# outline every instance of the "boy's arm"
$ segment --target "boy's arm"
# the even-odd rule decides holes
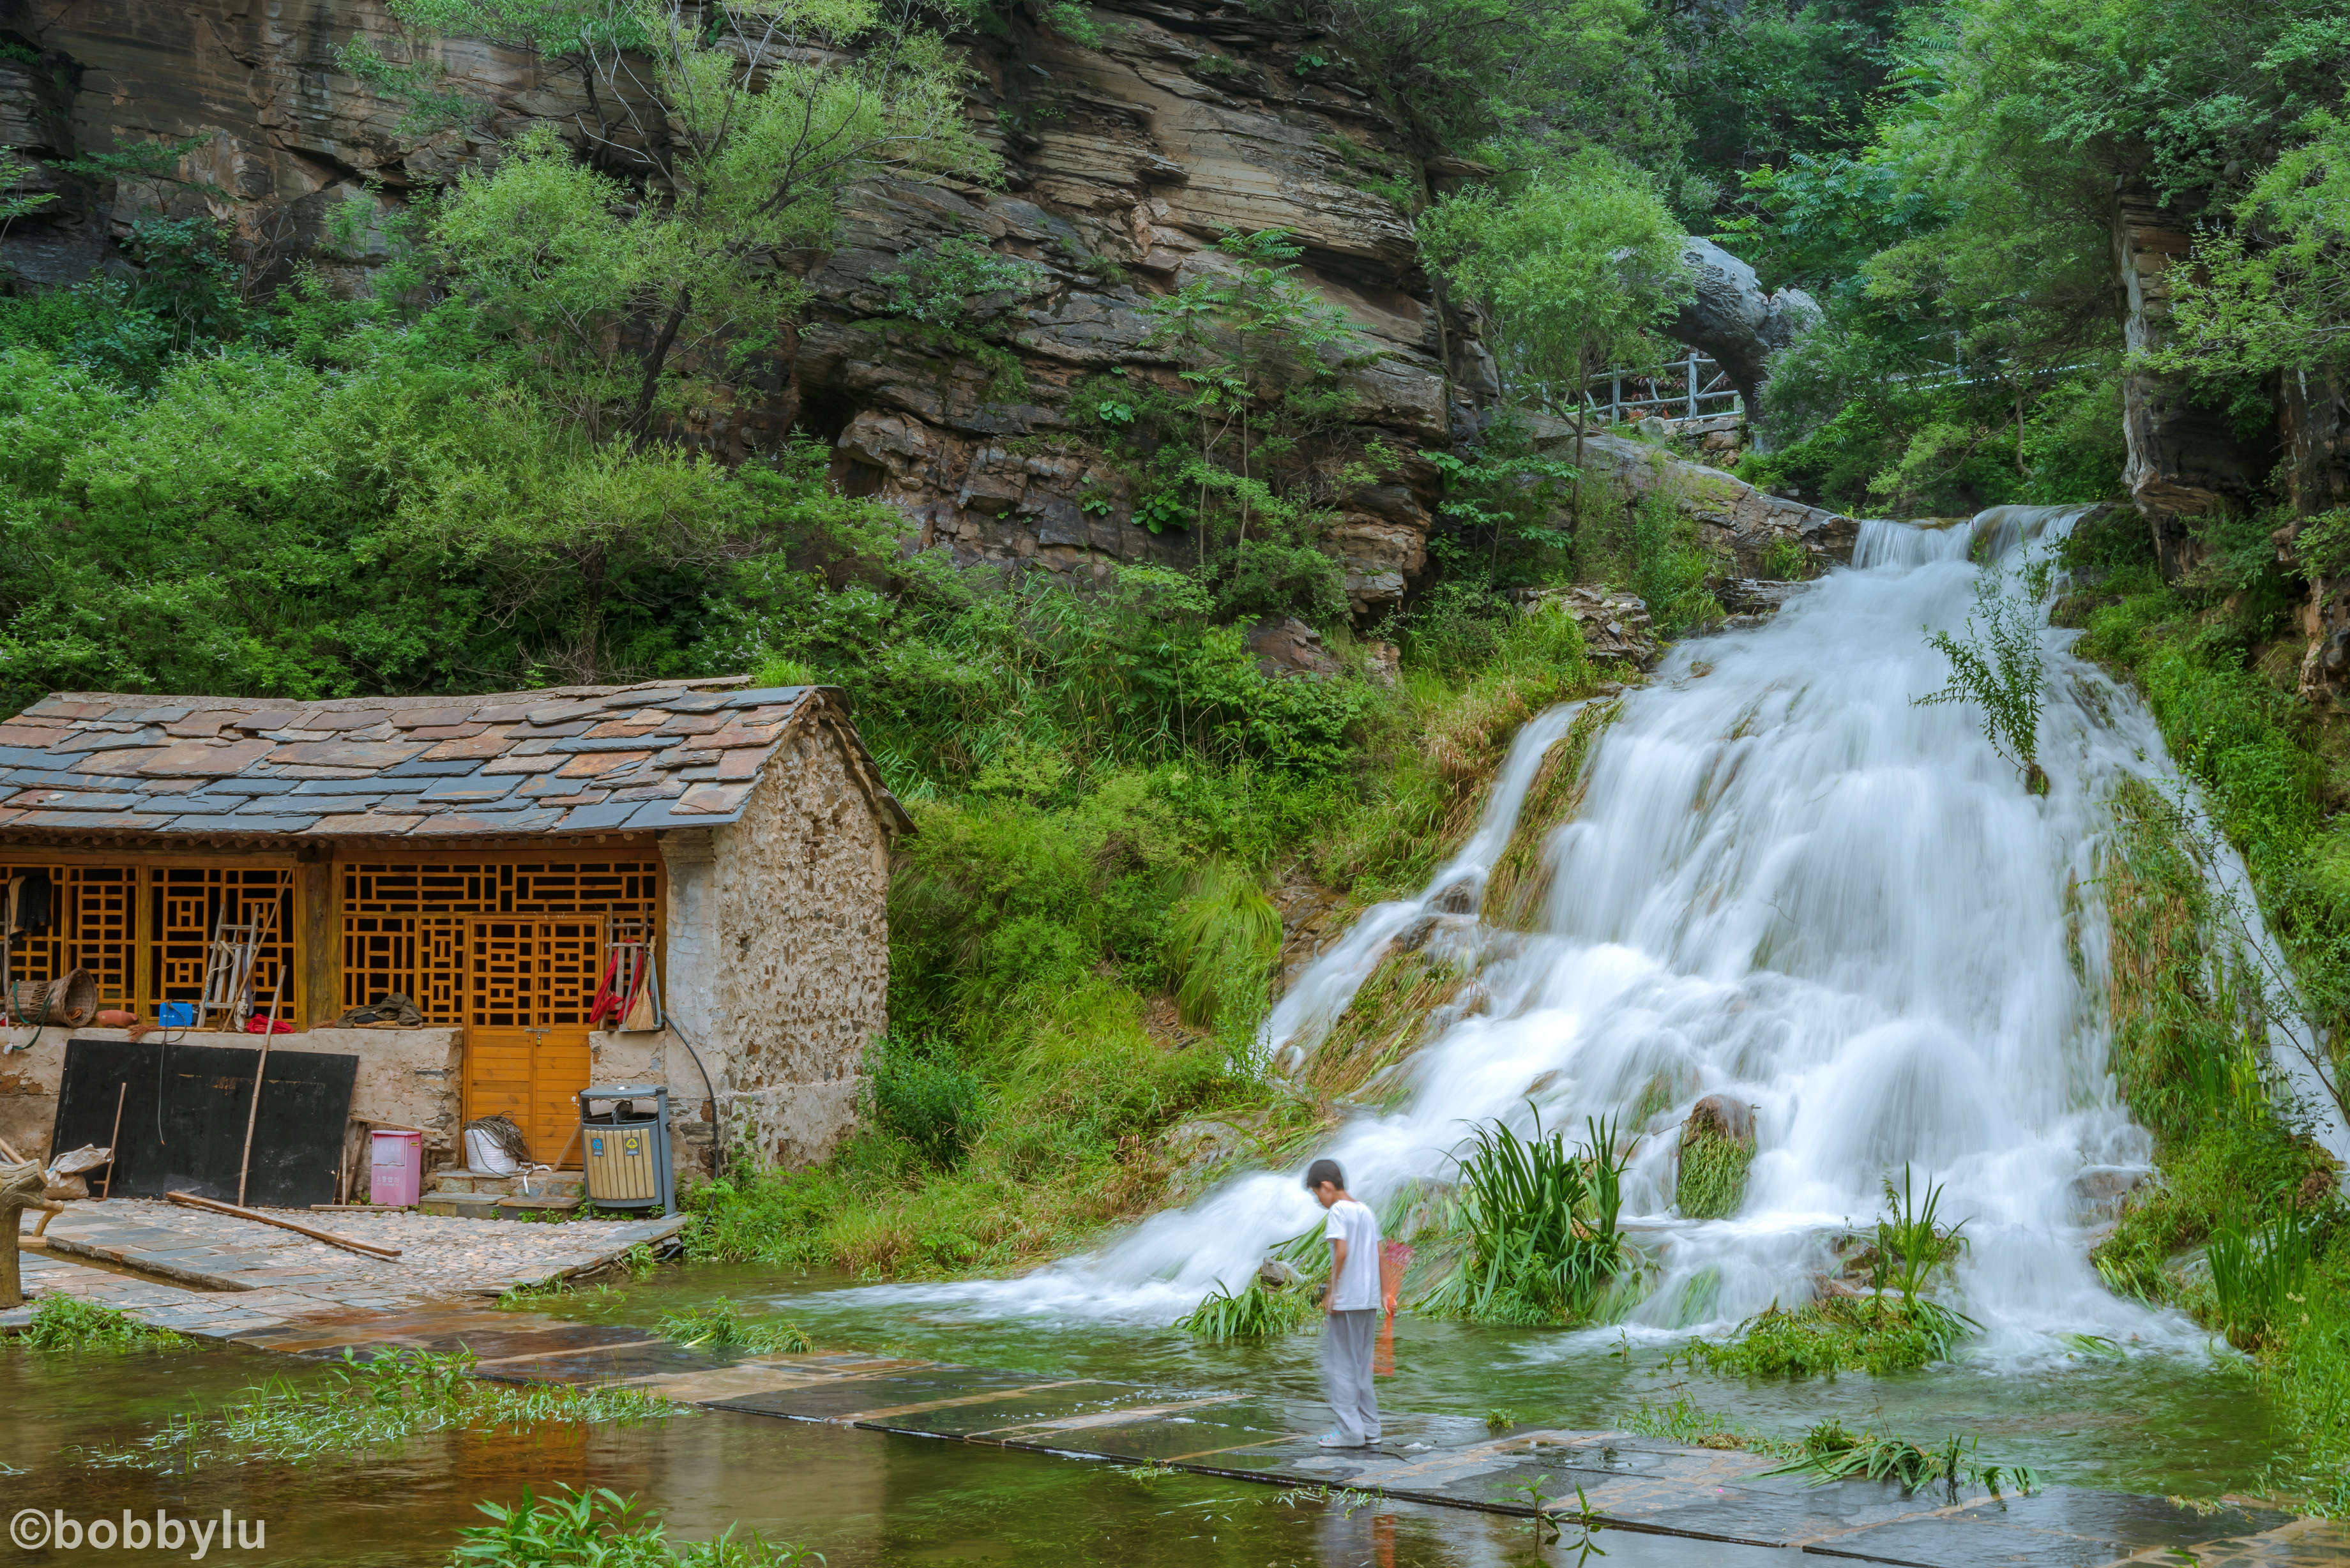
[[[1343,1236],[1331,1238],[1333,1256],[1330,1282],[1325,1293],[1326,1312],[1335,1311],[1336,1286],[1343,1275],[1347,1255],[1348,1241]]]

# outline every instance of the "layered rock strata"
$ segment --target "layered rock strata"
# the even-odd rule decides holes
[[[1299,277],[1347,310],[1358,337],[1347,378],[1357,436],[1401,454],[1385,482],[1329,496],[1325,547],[1342,563],[1350,604],[1367,618],[1394,607],[1423,569],[1437,476],[1417,452],[1451,445],[1456,410],[1492,393],[1491,369],[1471,338],[1441,324],[1402,211],[1378,189],[1412,177],[1379,110],[1272,26],[1222,0],[1115,0],[1094,10],[1098,43],[1038,33],[1010,49],[966,39],[975,71],[968,111],[1008,171],[1002,185],[880,183],[857,194],[831,254],[811,275],[814,308],[738,405],[691,410],[679,435],[733,459],[774,449],[795,426],[838,441],[844,482],[901,504],[920,544],[947,545],[963,562],[1021,563],[1086,577],[1122,562],[1184,561],[1199,542],[1137,525],[1128,479],[1070,429],[1071,387],[1113,370],[1169,383],[1176,367],[1152,337],[1147,303],[1220,265],[1212,245],[1223,232],[1284,229],[1304,248]],[[96,1],[60,10],[0,0],[0,27],[19,41],[0,78],[0,122],[17,143],[54,157],[140,142],[195,142],[168,182],[75,190],[7,236],[8,261],[43,282],[82,276],[138,212],[209,213],[228,222],[256,275],[306,254],[345,281],[371,259],[328,244],[328,213],[354,198],[391,206],[495,151],[497,142],[540,120],[575,136],[597,111],[577,68],[473,40],[448,39],[428,49],[453,88],[491,106],[473,127],[418,134],[401,108],[337,66],[338,49],[356,39],[399,61],[411,51],[378,0]],[[999,337],[1019,366],[1010,377],[885,318],[872,278],[922,244],[969,234],[1037,265],[1039,284]]]

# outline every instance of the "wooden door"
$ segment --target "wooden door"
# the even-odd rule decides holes
[[[478,917],[468,922],[465,985],[465,1116],[467,1120],[504,1113],[525,1129],[535,1160],[551,1164],[561,1157],[577,1125],[577,1094],[589,1085],[588,1011],[599,980],[605,946],[603,917]]]

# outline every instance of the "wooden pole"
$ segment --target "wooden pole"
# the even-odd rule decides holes
[[[286,971],[286,965],[281,961],[269,1012],[263,1033],[256,1068],[255,1081],[248,1108],[248,1120],[240,1164],[238,1189],[238,1202],[241,1207],[245,1200],[251,1151],[257,1117],[257,1108]]]
[[[400,1250],[380,1247],[337,1235],[258,1211],[206,1199],[183,1191],[170,1191],[165,1196],[170,1202],[216,1212],[286,1230],[352,1251],[382,1259],[396,1259],[401,1255]]]
[[[19,1263],[19,1234],[23,1209],[42,1205],[46,1180],[41,1166],[24,1160],[0,1171],[0,1311],[23,1305]]]
[[[101,1201],[110,1199],[111,1177],[119,1162],[120,1133],[128,1085],[127,1080],[120,1086],[118,1097],[118,1109],[109,1148],[108,1170],[103,1181],[101,1195]]]

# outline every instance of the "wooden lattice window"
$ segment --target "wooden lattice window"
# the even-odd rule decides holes
[[[659,899],[659,862],[610,860],[567,862],[347,864],[343,868],[343,1001],[346,1007],[367,1005],[394,992],[410,997],[431,1023],[453,1025],[465,1022],[468,992],[468,923],[488,915],[608,915],[616,931],[640,929],[650,935]],[[473,978],[479,986],[492,983],[485,970]],[[600,965],[600,950],[588,961]]]
[[[96,980],[101,1002],[151,1017],[159,1002],[200,1000],[211,943],[224,913],[233,923],[259,922],[269,928],[256,953],[255,1008],[265,1009],[282,971],[286,978],[278,1005],[282,1018],[299,1017],[300,1002],[293,873],[285,867],[192,863],[158,866],[47,865],[20,863],[0,866],[0,880],[30,869],[45,871],[51,881],[51,921],[47,930],[28,931],[9,945],[6,978],[18,982],[51,980],[74,967],[85,970]],[[214,1014],[206,1024],[218,1027],[224,1019]]]
[[[299,971],[295,962],[294,875],[286,869],[245,867],[169,866],[150,869],[147,999],[151,1003],[201,1001],[213,942],[224,926],[258,926],[261,929],[255,962],[254,1011],[265,1013],[275,996],[280,1019],[300,1018]]]
[[[36,866],[19,864],[0,867],[0,881],[26,871],[46,871],[51,882],[50,925],[44,930],[28,931],[9,944],[6,977],[12,983],[48,981],[76,967],[88,971],[97,981],[101,1002],[121,1007],[135,1002],[138,871],[130,867]]]

